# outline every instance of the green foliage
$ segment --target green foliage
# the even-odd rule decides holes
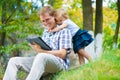
[[[77,8],[75,9],[80,8],[82,7],[82,0],[73,0],[75,1],[71,4],[72,8]]]
[[[103,45],[104,49],[112,49],[112,45],[110,45],[114,43],[113,42],[114,34],[111,34],[111,28],[107,27],[104,29],[104,33],[105,32],[103,39],[105,39],[103,41]]]
[[[22,42],[19,44],[10,44],[5,46],[1,46],[0,48],[0,50],[1,48],[0,53],[12,54],[14,51],[15,50],[29,50],[31,48],[27,45],[29,44],[25,41],[23,42]]]
[[[120,49],[120,34],[118,34],[118,49]]]
[[[79,25],[80,28],[84,27],[83,26],[83,22],[82,11],[81,7],[80,9],[76,8],[70,8],[68,11],[69,16],[72,21],[73,21],[78,25]]]
[[[118,17],[117,12],[116,10],[110,8],[104,7],[103,10],[103,35],[104,33],[103,40],[103,48],[105,49],[109,49],[107,48],[112,49],[113,47],[112,48],[113,44],[113,43],[115,31],[117,20]],[[118,36],[118,45],[120,42],[120,40]]]
[[[18,75],[18,79],[24,80],[28,74],[28,73],[23,71],[19,71],[17,77]]]
[[[112,9],[117,10],[117,4],[116,6],[117,2],[115,1],[113,1],[109,0],[108,7]]]
[[[120,78],[120,70],[119,66],[120,68],[119,62],[120,64],[120,54],[119,56],[120,50],[108,50],[106,51],[102,54],[102,55],[100,59],[94,62],[86,64],[85,65],[75,69],[64,72],[61,72],[56,75],[53,80],[119,80]]]
[[[31,2],[25,2],[22,0],[17,1],[15,0],[9,0],[7,6],[7,11],[6,9],[7,14],[7,18],[13,13],[11,12],[15,10],[15,11],[10,19],[7,24],[3,25],[0,21],[0,33],[4,31],[6,32],[6,42],[5,46],[0,46],[0,52],[4,52],[2,51],[9,53],[9,52],[11,53],[15,48],[22,49],[22,48],[18,47],[13,47],[14,46],[18,46],[18,44],[21,45],[25,46],[27,45],[23,45],[26,37],[28,37],[30,35],[41,35],[43,31],[42,25],[40,24],[39,20],[39,16],[37,16],[37,12],[39,11],[33,8],[33,3]],[[117,11],[109,8],[104,7],[103,10],[103,34],[104,32],[103,45],[104,49],[112,48],[113,39],[115,28],[116,22],[118,15],[117,16]],[[48,3],[53,5],[54,8],[58,8],[64,5],[61,4],[65,4],[68,9],[68,13],[71,20],[73,20],[81,29],[83,26],[83,22],[82,5],[81,7],[82,0],[75,0],[73,1],[69,0],[65,1],[57,0],[49,0]],[[0,0],[0,6],[5,2],[6,2],[6,0],[2,0],[1,2]],[[118,40],[118,48],[120,44],[120,37]],[[2,16],[2,11],[0,7],[0,15],[1,16]],[[10,49],[8,48],[12,47],[14,48]],[[14,40],[10,39],[13,38]],[[0,19],[2,18],[0,16]],[[13,35],[14,33],[15,35],[15,36]],[[24,48],[24,49],[28,49],[26,48]],[[16,42],[13,41],[15,40]],[[3,28],[4,26],[4,30]],[[12,5],[9,5],[10,4]],[[7,48],[4,48],[5,47]]]
[[[2,66],[0,66],[0,80],[4,79],[3,78],[4,72],[4,67]]]
[[[12,0],[13,1],[9,0],[8,3],[5,4],[9,4],[10,3],[11,5],[15,5],[13,6],[6,5],[7,18],[9,18],[10,16],[10,18],[8,22],[6,24],[2,24],[0,21],[0,33],[2,33],[4,31],[6,33],[5,46],[0,46],[0,52],[9,53],[9,54],[13,52],[13,51],[17,49],[22,50],[28,50],[28,46],[26,45],[29,44],[25,42],[26,37],[28,37],[30,35],[42,35],[40,34],[44,31],[43,30],[42,26],[39,21],[39,16],[37,16],[37,10],[33,9],[32,7],[32,3],[30,2],[24,2],[21,0],[18,1],[18,2],[15,0],[16,1]],[[13,11],[15,8],[15,12],[13,14]],[[0,12],[1,13],[2,13],[1,9]],[[12,15],[11,18],[10,15],[11,15]]]
[[[49,0],[48,4],[51,4],[49,5],[53,4],[51,5],[56,9],[62,7],[63,1],[61,0]]]
[[[115,32],[114,28],[109,27],[105,27],[107,28],[104,28],[104,32],[103,43],[103,48],[106,49],[112,49],[113,47],[114,33],[115,35],[114,30]],[[120,35],[118,33],[118,41],[117,39],[118,45],[119,50],[120,48],[120,36],[119,38]]]

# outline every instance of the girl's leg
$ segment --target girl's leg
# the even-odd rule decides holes
[[[85,64],[85,60],[83,56],[79,53],[78,52],[79,61],[80,65],[81,65]]]
[[[79,56],[81,56],[85,57],[88,61],[92,61],[92,59],[90,55],[84,50],[84,48],[80,49],[78,52]]]

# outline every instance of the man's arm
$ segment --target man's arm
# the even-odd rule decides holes
[[[61,58],[64,59],[67,53],[67,50],[66,49],[54,50],[50,51],[42,49],[40,46],[35,43],[34,44],[30,44],[30,45],[35,51],[39,53],[43,53],[52,54]]]
[[[65,58],[68,52],[70,53],[72,46],[71,44],[72,40],[71,42],[72,39],[70,31],[67,29],[62,29],[60,32],[59,38],[59,42],[57,43],[59,43],[58,48],[59,46],[59,50],[55,50],[49,51],[41,49],[42,48],[38,45],[37,44],[31,45],[32,48],[39,53],[45,53],[52,54],[59,57],[63,59]]]
[[[38,53],[39,52],[45,53],[52,54],[61,58],[64,59],[67,53],[67,50],[65,49],[61,49],[59,50],[54,50],[50,51],[44,50],[40,51],[39,49]]]

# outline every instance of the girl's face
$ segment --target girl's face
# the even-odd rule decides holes
[[[55,17],[55,20],[58,25],[61,25],[62,23],[62,19],[61,19],[57,17]]]

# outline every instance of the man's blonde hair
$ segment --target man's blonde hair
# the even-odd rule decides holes
[[[54,15],[54,17],[63,18],[68,19],[69,17],[66,10],[62,8],[58,8],[60,9],[55,10]]]
[[[40,17],[40,15],[44,15],[45,13],[49,13],[51,15],[49,16],[54,16],[54,14],[55,10],[51,7],[53,6],[45,6],[41,8],[38,14]]]

